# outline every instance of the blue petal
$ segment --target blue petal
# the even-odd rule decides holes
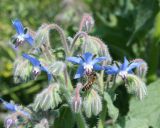
[[[4,105],[5,109],[9,110],[10,111],[15,112],[17,110],[17,106],[13,104],[5,102]]]
[[[119,71],[119,70],[117,66],[106,66],[105,68],[105,72],[108,74],[112,75],[116,75]]]
[[[132,63],[128,66],[126,70],[128,71],[126,72],[130,72],[128,73],[132,72],[132,68],[133,69],[140,66],[141,64],[142,63],[134,62]]]
[[[24,37],[27,42],[32,46],[33,46],[33,41],[34,41],[32,37],[28,34],[27,35],[26,33]]]
[[[75,57],[67,57],[66,60],[73,63],[74,64],[80,64],[81,60],[82,62],[81,58]]]
[[[17,20],[12,21],[12,23],[16,30],[18,34],[23,34],[24,33],[24,29],[22,24],[20,20],[16,19]]]
[[[126,70],[127,66],[128,68],[129,62],[126,58],[125,56],[124,58],[124,63],[121,65],[120,70],[124,70],[122,71]]]
[[[90,63],[92,60],[93,56],[94,55],[88,52],[84,53],[86,54],[82,54],[84,55],[82,56],[84,59],[86,63]]]
[[[48,81],[50,81],[52,77],[52,74],[48,73],[47,72],[48,77]]]
[[[78,68],[74,78],[75,79],[82,77],[84,74],[84,68],[81,64]]]
[[[24,115],[30,119],[31,119],[31,117],[30,113],[27,112],[22,110],[20,112]]]
[[[16,105],[12,104],[7,102],[1,98],[0,99],[0,100],[3,104],[5,109],[12,111],[16,111]]]
[[[31,62],[33,66],[39,66],[40,65],[40,61],[33,57],[29,56],[30,55],[23,53],[25,54],[22,54],[23,57],[27,59]]]
[[[45,71],[46,72],[48,77],[48,81],[50,81],[52,77],[51,73],[49,73],[48,69],[46,67],[42,66],[40,66],[40,70],[43,71]]]
[[[6,102],[1,98],[0,98],[0,102],[3,102],[1,103]]]
[[[91,64],[92,62],[92,66],[93,65],[97,63],[99,63],[107,59],[107,57],[97,57],[99,58],[94,58],[96,59],[92,60]]]
[[[95,64],[93,67],[93,68],[95,71],[104,70],[104,67],[98,64]]]

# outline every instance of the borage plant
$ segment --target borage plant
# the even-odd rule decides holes
[[[24,47],[29,44],[23,42],[27,42],[31,45],[29,49],[16,58],[14,68],[14,82],[19,83],[26,82],[30,80],[34,80],[38,78],[41,72],[43,72],[48,76],[46,88],[36,95],[33,103],[27,106],[21,106],[12,102],[8,103],[3,99],[0,100],[5,108],[11,112],[4,122],[6,128],[16,127],[35,128],[48,128],[52,126],[56,128],[68,128],[77,127],[81,128],[92,127],[97,127],[99,128],[109,126],[114,126],[114,124],[118,122],[121,117],[119,114],[119,110],[113,104],[116,95],[115,90],[120,86],[126,85],[125,86],[129,93],[136,94],[139,99],[143,100],[147,92],[145,83],[143,82],[147,69],[147,65],[145,61],[141,59],[137,59],[129,61],[124,56],[124,62],[113,61],[109,52],[107,45],[102,41],[99,38],[89,35],[89,33],[94,25],[93,17],[85,13],[80,24],[79,30],[73,38],[66,39],[64,32],[57,24],[45,24],[40,27],[37,32],[32,32],[28,29],[24,29],[21,22],[18,20],[14,20],[13,24],[17,31],[14,42],[16,48],[19,46]],[[56,49],[52,49],[49,38],[49,31],[52,29],[57,30],[60,35],[64,53],[63,59],[56,56]]]

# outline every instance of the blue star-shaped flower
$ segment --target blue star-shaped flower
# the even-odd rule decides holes
[[[17,33],[16,36],[16,42],[15,46],[16,48],[20,45],[21,45],[26,41],[27,42],[32,46],[33,45],[33,41],[34,41],[32,37],[30,37],[32,36],[28,34],[25,30],[20,20],[16,19],[17,20],[13,20],[12,23],[14,27],[15,28]]]
[[[87,75],[91,74],[93,70],[97,71],[99,70],[103,70],[104,68],[98,64],[96,63],[99,63],[107,59],[106,57],[100,57],[94,58],[96,57],[92,54],[88,52],[86,52],[86,53],[79,57],[69,57],[68,56],[67,61],[74,63],[72,64],[77,64],[79,65],[78,69],[74,78],[75,79],[82,77],[83,75]]]
[[[128,60],[127,61],[126,57],[124,57],[124,61],[123,64],[119,65],[120,66],[115,65],[111,66],[106,66],[105,68],[105,72],[108,74],[113,75],[117,75],[117,74],[123,78],[124,79],[125,79],[127,74],[129,73],[133,73],[132,69],[133,70],[135,68],[140,66],[142,64],[139,62],[134,62],[130,64]]]
[[[10,103],[9,103],[5,101],[1,98],[0,97],[0,102],[2,102],[4,106],[4,108],[10,111],[15,112],[17,111],[18,106],[14,104]]]
[[[41,62],[35,58],[30,56],[27,54],[23,54],[22,56],[30,61],[30,62],[33,66],[33,72],[35,76],[39,75],[40,73],[40,71],[42,71],[46,72],[48,76],[48,80],[50,81],[52,77],[51,73],[50,73],[46,67],[42,66]]]
[[[29,118],[31,118],[31,115],[27,112],[21,109],[20,106],[17,105],[12,103],[7,102],[1,98],[0,99],[0,103],[1,101],[4,106],[4,108],[12,112],[21,112],[21,113]]]

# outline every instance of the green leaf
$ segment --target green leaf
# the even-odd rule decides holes
[[[159,39],[160,37],[160,10],[156,16],[154,26],[153,36],[157,39]]]
[[[146,124],[148,127],[159,128],[160,124],[159,119],[160,121],[160,104],[159,100],[160,94],[160,80],[157,80],[157,81],[153,83],[148,86],[148,96],[141,102],[135,98],[132,98],[130,102],[128,117],[136,122],[140,122],[140,120],[142,125],[142,123],[144,124],[143,127],[145,128]],[[132,124],[132,121],[128,120],[127,121],[128,126]],[[135,127],[138,128],[140,123],[134,123]],[[128,128],[127,125],[126,128]]]
[[[154,22],[154,18],[156,14],[157,10],[158,12],[158,8],[157,4],[158,6],[157,0],[142,0],[139,5],[137,9],[137,15],[135,21],[135,27],[134,31],[129,40],[127,43],[127,45],[130,45],[135,39],[139,37],[140,38],[144,37],[145,34],[149,31],[150,31],[151,28]]]
[[[88,128],[87,124],[86,123],[85,119],[82,113],[76,113],[75,116],[76,116],[76,120],[78,128]]]
[[[57,128],[72,128],[75,122],[75,119],[70,108],[66,106],[62,106],[60,109],[60,117],[55,119],[54,123],[54,127]]]
[[[134,118],[130,118],[132,119],[127,119],[126,123],[125,128],[148,128],[148,120],[144,119]]]
[[[104,101],[105,99],[107,103],[108,113],[109,115],[113,120],[114,123],[116,121],[118,117],[119,111],[114,105],[112,100],[110,96],[106,91],[104,94]]]
[[[106,124],[106,128],[123,128],[118,124],[114,124],[109,126],[107,125]],[[129,126],[128,128],[130,128]]]

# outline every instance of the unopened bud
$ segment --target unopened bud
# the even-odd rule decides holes
[[[71,99],[71,103],[72,109],[74,112],[79,112],[81,109],[82,103],[82,99],[80,95],[80,89],[82,88],[82,84],[80,83],[78,83],[75,90],[74,95]]]
[[[54,109],[57,105],[58,107],[58,104],[62,101],[59,94],[59,85],[56,83],[53,84],[48,86],[48,88],[44,89],[42,92],[37,95],[34,102],[33,107],[34,110],[37,111],[40,109],[44,110],[45,111],[49,109]]]
[[[136,74],[140,77],[145,77],[148,70],[148,67],[146,62],[142,59],[136,59],[131,62],[133,62],[140,63],[140,67],[139,65],[136,69]]]
[[[141,80],[143,79],[141,79],[135,75],[131,74],[128,74],[127,77],[127,88],[130,94],[131,93],[135,93],[140,100],[142,100],[147,94],[147,89],[145,83]]]
[[[92,89],[90,93],[85,97],[84,96],[83,104],[84,110],[87,117],[91,117],[92,114],[96,116],[97,115],[101,112],[102,108],[102,105],[101,98],[96,91]]]
[[[90,16],[92,15],[86,14],[85,13],[81,21],[79,31],[91,32],[89,31],[91,31],[93,26],[94,26],[94,19]]]
[[[16,83],[20,83],[25,82],[29,80],[33,79],[33,75],[31,74],[32,68],[32,67],[28,61],[23,59],[21,58],[23,57],[20,57],[16,59],[14,63],[14,82]]]

